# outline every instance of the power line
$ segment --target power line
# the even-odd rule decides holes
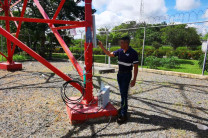
[[[162,25],[150,26],[146,26],[147,29],[148,28],[161,27],[174,26],[188,24],[195,24],[204,23],[208,23],[208,19],[207,21],[193,22],[184,23],[176,24],[172,24]],[[145,28],[145,27],[139,27],[135,28],[130,28],[126,29],[112,30],[110,31],[112,32],[127,31],[133,30],[137,30],[141,28]],[[101,33],[107,32],[105,31],[98,31]]]

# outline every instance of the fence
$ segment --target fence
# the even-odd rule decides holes
[[[144,39],[138,44],[138,47],[134,46],[135,50],[142,50],[138,51],[140,55],[141,59],[141,67],[146,64],[144,59],[150,56],[156,56],[161,58],[169,56],[176,56],[182,59],[193,59],[198,60],[203,54],[201,50],[201,42],[197,41],[196,37],[201,37],[197,39],[202,41],[203,36],[208,33],[208,9],[204,9],[206,10],[188,12],[184,13],[180,13],[172,16],[145,17],[139,21],[127,21],[122,23],[116,22],[109,24],[102,25],[97,27],[98,28],[97,32],[98,32],[97,36],[105,35],[105,39],[106,49],[108,48],[107,45],[110,42],[115,42],[109,39],[115,39],[113,38],[108,38],[115,34],[122,36],[122,34],[126,34],[130,36],[134,42],[136,35],[139,31],[144,33],[140,33],[140,39]],[[170,41],[174,41],[174,37],[177,37],[177,35],[183,35],[177,38],[183,38],[179,44],[173,42],[169,43],[158,40],[157,36],[164,36],[164,30],[168,31],[167,30],[175,27],[175,30],[179,30],[177,32],[169,31],[170,34],[168,35],[166,39],[173,39]],[[206,63],[206,53],[205,55],[202,74],[204,74],[204,71]],[[165,51],[160,50],[165,48],[171,50],[171,52]],[[169,48],[161,45],[170,45]],[[193,27],[197,33],[195,34]],[[175,38],[175,42],[179,40]],[[135,45],[135,42],[130,43]],[[183,26],[185,28],[179,28]],[[152,33],[158,33],[155,35]],[[160,45],[156,49],[157,45]],[[150,48],[155,48],[155,50],[154,50]],[[140,48],[142,44],[142,49]],[[105,60],[107,62],[106,57]],[[170,48],[173,47],[173,49]],[[187,47],[187,49],[184,48]]]

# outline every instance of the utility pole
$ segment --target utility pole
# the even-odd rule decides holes
[[[146,36],[146,27],[144,27],[144,32],[143,45],[142,54],[141,65],[142,70],[143,69],[144,55],[145,44]]]
[[[108,49],[108,36],[109,32],[107,31],[110,30],[106,27],[105,26],[106,36],[106,49]],[[105,55],[105,64],[107,64],[107,55]]]
[[[111,59],[109,55],[108,57],[108,66],[110,69],[111,65]],[[112,43],[109,43],[109,47],[108,49],[110,52],[111,44]]]
[[[143,20],[144,12],[144,4],[143,0],[141,0],[140,7],[140,20]]]
[[[203,65],[202,74],[203,76],[204,74],[206,63],[207,56],[208,48],[208,38],[207,41],[205,51],[206,49],[205,54]]]

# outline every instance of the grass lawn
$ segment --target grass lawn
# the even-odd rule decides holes
[[[27,55],[28,54],[23,55],[25,54],[19,55],[20,54],[16,54],[13,56],[13,60],[16,62],[17,61],[23,61],[33,59],[32,57]],[[0,54],[0,63],[2,61],[2,57]],[[3,61],[7,61],[6,60],[3,56]]]
[[[197,60],[193,60],[179,59],[178,62],[180,62],[181,65],[179,67],[172,69],[161,67],[157,68],[160,70],[164,70],[169,71],[179,72],[195,74],[202,74],[202,70],[199,67],[198,62]],[[94,55],[94,62],[103,63],[105,63],[105,55]],[[68,58],[66,54],[64,54],[54,53],[53,56],[55,58],[62,58],[66,59]],[[117,58],[111,58],[111,64],[117,64]],[[205,75],[208,75],[208,72],[205,71]],[[145,68],[147,68],[147,66],[142,66]],[[79,58],[78,54],[77,57],[78,58]]]
[[[158,69],[165,70],[166,70],[178,72],[190,73],[195,74],[202,74],[202,69],[199,68],[198,61],[196,60],[191,60],[179,59],[180,64],[181,63],[180,67],[176,68],[177,69],[172,69],[160,68]],[[208,75],[208,72],[205,71],[205,75]]]
[[[202,69],[199,68],[198,61],[196,60],[191,60],[179,59],[178,61],[182,64],[178,67],[173,69],[169,69],[162,67],[160,67],[157,69],[170,71],[180,72],[187,73],[198,74],[202,74]],[[208,75],[208,72],[205,71],[205,75]]]

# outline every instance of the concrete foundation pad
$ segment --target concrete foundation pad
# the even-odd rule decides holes
[[[94,103],[84,106],[86,105],[81,106],[76,104],[67,104],[67,112],[69,116],[70,122],[72,125],[81,123],[87,120],[91,120],[91,121],[95,119],[95,120],[99,120],[104,118],[105,119],[109,117],[116,117],[118,113],[116,108],[109,102],[107,106],[103,109],[98,107],[98,98],[96,97],[95,96]],[[71,97],[70,99],[74,100],[78,98],[76,97]]]
[[[21,70],[22,70],[22,64],[20,63],[15,62],[12,64],[10,64],[6,62],[4,63],[0,63],[0,70],[14,71]]]

